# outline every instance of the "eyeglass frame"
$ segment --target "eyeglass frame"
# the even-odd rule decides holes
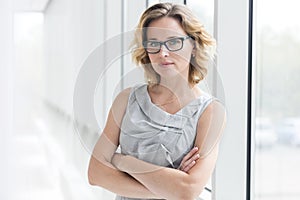
[[[160,44],[160,46],[157,50],[156,52],[148,52],[147,50],[146,43],[152,41],[150,40],[143,41],[143,46],[146,52],[150,54],[156,54],[160,52],[163,44],[167,49],[168,51],[173,52],[181,50],[183,47],[184,41],[187,39],[192,38],[192,37],[188,35],[184,37],[176,37],[169,39],[165,41],[153,41],[151,42],[155,42]],[[165,44],[171,40],[175,40],[173,39],[180,39],[182,42],[182,44],[180,48],[175,50],[170,50],[169,47]]]

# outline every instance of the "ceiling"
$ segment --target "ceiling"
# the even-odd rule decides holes
[[[14,0],[14,10],[17,12],[43,12],[46,8],[48,4],[49,4],[51,0]]]

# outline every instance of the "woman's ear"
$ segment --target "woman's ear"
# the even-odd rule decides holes
[[[193,51],[196,51],[197,46],[196,48],[196,43],[193,39],[193,45],[192,43],[193,47]]]
[[[191,53],[193,57],[196,55],[196,47],[194,46],[192,50],[192,53]]]

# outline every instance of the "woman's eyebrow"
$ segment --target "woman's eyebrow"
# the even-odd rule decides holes
[[[171,36],[166,39],[169,39],[181,37],[183,36],[178,35],[176,36]]]
[[[170,36],[166,38],[167,40],[170,39],[181,37],[183,36],[181,35],[178,35],[174,36]],[[156,38],[150,38],[147,40],[159,40]]]
[[[148,38],[148,40],[157,40],[157,38]]]

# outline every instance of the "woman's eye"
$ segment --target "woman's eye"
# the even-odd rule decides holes
[[[181,41],[178,39],[171,39],[173,40],[169,40],[168,43],[170,45],[176,45]]]
[[[159,43],[157,42],[149,42],[148,45],[150,47],[155,47],[159,46]]]

